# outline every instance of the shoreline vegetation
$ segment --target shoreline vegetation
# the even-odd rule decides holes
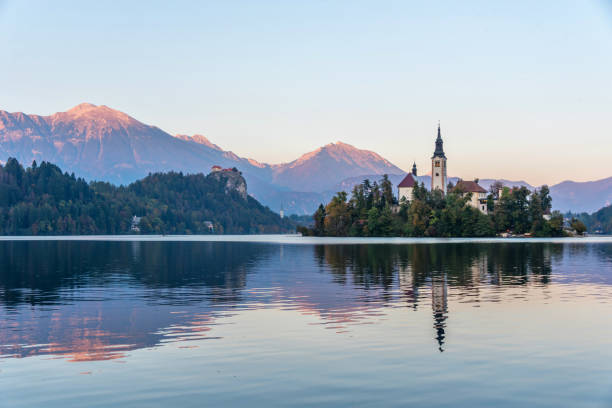
[[[487,199],[487,214],[469,205],[471,195],[449,188],[449,193],[444,196],[440,190],[428,191],[422,182],[413,188],[413,199],[409,201],[402,199],[399,203],[393,192],[393,186],[386,174],[379,182],[371,182],[367,179],[353,188],[350,200],[345,192],[338,192],[325,207],[321,204],[313,216],[314,225],[310,227],[299,226],[297,230],[305,236],[358,237],[438,237],[442,238],[461,237],[484,237],[507,236],[542,237],[565,237],[569,234],[564,227],[564,217],[559,211],[551,212],[552,204],[549,188],[545,185],[532,192],[525,187],[510,188],[493,185]],[[581,235],[586,229],[580,220],[572,220],[572,228]]]
[[[558,212],[550,212],[552,200],[546,185],[533,192],[524,187],[502,189],[500,198],[493,191],[487,199],[488,215],[468,205],[471,196],[453,192],[444,196],[438,191],[428,191],[423,184],[415,186],[411,202],[398,202],[393,193],[393,186],[386,174],[378,183],[366,180],[353,188],[351,198],[344,192],[338,192],[326,206],[321,205],[312,217],[293,215],[283,218],[246,194],[246,182],[237,169],[209,174],[155,173],[126,186],[116,186],[107,182],[87,181],[72,174],[63,173],[59,167],[46,161],[26,168],[12,157],[4,165],[0,164],[0,236],[138,235],[143,234],[175,235],[274,234],[297,232],[304,236],[329,237],[370,237],[483,238],[499,236],[564,237],[569,229],[581,235],[588,228],[583,224],[593,225],[595,213],[590,220],[587,214],[581,214],[564,227],[564,217]],[[601,216],[600,225],[608,221]]]
[[[130,235],[126,234],[116,235],[22,235],[18,236],[0,235],[0,242],[5,241],[63,241],[156,242],[231,242],[264,243],[295,245],[345,245],[368,244],[393,245],[414,244],[442,244],[465,243],[485,244],[532,243],[612,243],[612,235],[567,236],[559,237],[546,237],[536,238],[514,237],[505,238],[495,237],[466,238],[462,237],[445,238],[435,237],[326,237],[304,236],[298,233],[289,233],[285,234],[227,234],[223,235],[213,234],[199,235],[195,234],[185,235],[160,235],[144,234]]]
[[[106,234],[248,234],[279,233],[295,231],[295,221],[284,219],[246,194],[246,181],[236,169],[205,175],[201,173],[185,175],[181,172],[155,173],[126,186],[118,186],[105,182],[88,182],[72,174],[64,173],[54,164],[43,162],[39,165],[34,161],[27,170],[15,158],[10,158],[4,166],[0,165],[0,235],[83,235]]]

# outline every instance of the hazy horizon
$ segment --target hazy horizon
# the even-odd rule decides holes
[[[375,152],[407,171],[415,160],[422,174],[428,173],[438,119],[441,123],[450,175],[465,178],[501,178],[526,181],[533,185],[558,183],[564,180],[589,181],[612,176],[612,163],[609,159],[612,97],[612,6],[606,1],[493,4],[487,2],[415,4],[401,2],[273,3],[181,3],[177,6],[159,2],[131,3],[119,8],[75,2],[21,2],[0,0],[0,45],[7,62],[0,64],[1,110],[47,115],[68,109],[83,102],[106,105],[173,134],[203,134],[214,143],[241,156],[269,163],[287,162],[328,143],[340,141]]]

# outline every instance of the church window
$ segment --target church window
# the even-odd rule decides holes
[[[436,178],[438,175],[439,177],[439,173],[435,173]]]
[[[435,167],[440,167],[440,162],[438,161],[435,162]]]

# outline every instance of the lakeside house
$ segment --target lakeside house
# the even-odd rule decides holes
[[[140,233],[140,226],[139,226],[141,219],[142,218],[135,215],[132,218],[130,230],[131,232]]]

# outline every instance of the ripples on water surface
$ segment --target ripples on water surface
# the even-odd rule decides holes
[[[56,241],[0,241],[0,406],[143,406],[462,406],[612,406],[612,243],[608,241],[525,242],[406,244],[293,245],[280,242]]]

